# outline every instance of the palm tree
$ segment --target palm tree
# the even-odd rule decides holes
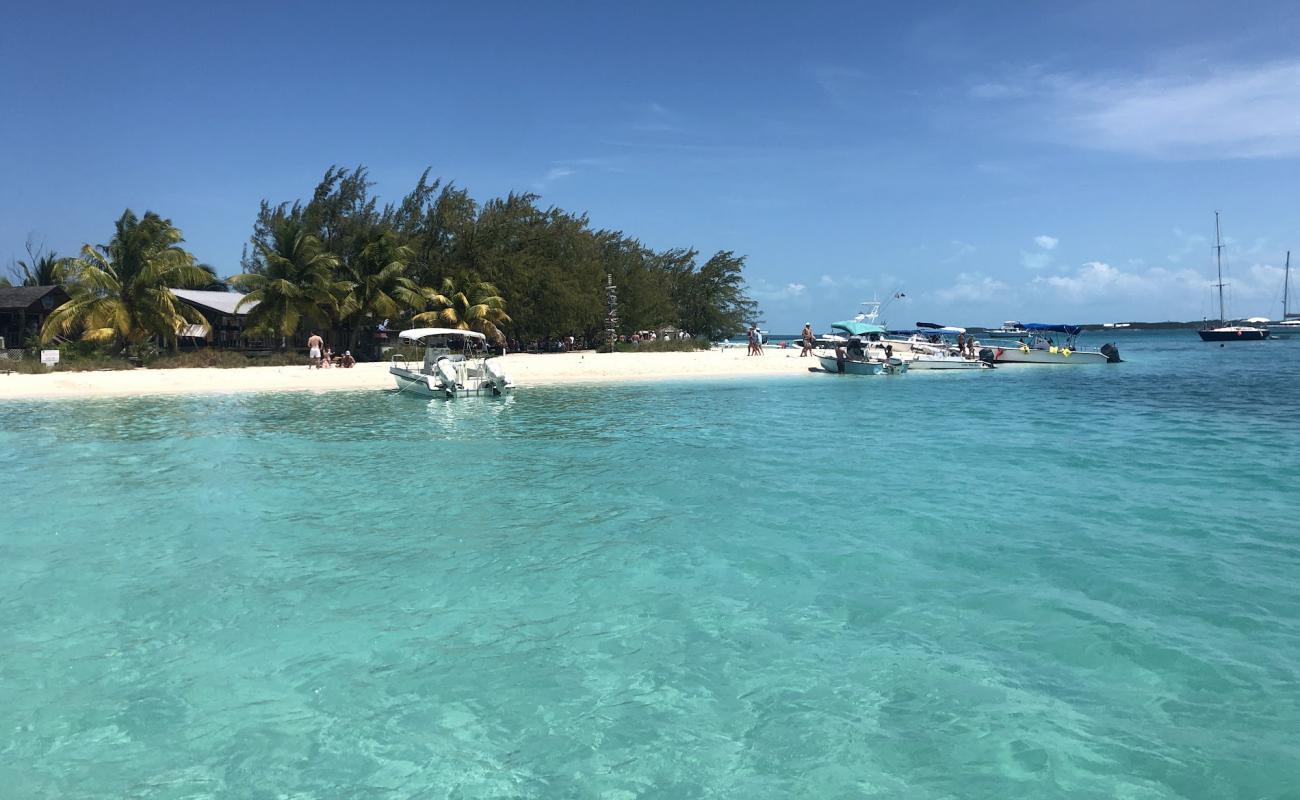
[[[248,330],[280,336],[282,351],[302,319],[323,322],[331,320],[339,311],[339,298],[349,286],[335,279],[334,272],[340,262],[335,255],[324,250],[319,240],[297,219],[281,219],[271,227],[271,243],[256,242],[262,266],[260,271],[241,274],[231,279],[232,284],[248,291],[236,308],[241,308],[256,303],[247,314]]]
[[[118,350],[156,336],[175,349],[177,335],[184,326],[194,323],[207,325],[200,312],[180,302],[171,292],[171,288],[190,288],[203,285],[211,276],[196,265],[194,256],[179,246],[184,241],[181,231],[152,211],[139,218],[128,208],[115,224],[115,234],[106,246],[83,246],[80,257],[68,264],[66,276],[70,300],[53,311],[40,331],[44,342],[80,332],[82,340],[93,342],[113,342]]]
[[[401,243],[396,234],[376,227],[358,237],[353,256],[346,265],[345,272],[350,287],[340,310],[340,316],[350,318],[349,349],[356,350],[364,321],[368,318],[384,319],[398,316],[403,308],[423,308],[427,295],[406,275],[413,256],[411,248]]]
[[[417,315],[412,320],[417,323],[436,323],[452,328],[477,331],[498,342],[503,342],[505,337],[498,326],[510,323],[511,319],[505,312],[505,302],[494,285],[486,282],[471,282],[466,291],[459,291],[453,279],[449,277],[443,280],[440,291],[426,291],[426,297],[435,308]]]
[[[58,257],[54,251],[43,252],[39,249],[33,252],[29,245],[28,252],[30,257],[29,261],[18,260],[16,265],[21,274],[21,286],[62,286],[66,281],[72,259]]]

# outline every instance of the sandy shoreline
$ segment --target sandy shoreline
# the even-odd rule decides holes
[[[94,372],[59,372],[35,375],[5,374],[0,364],[0,400],[159,395],[276,391],[385,390],[395,388],[386,363],[365,363],[350,369],[315,370],[304,367],[252,367],[233,369],[146,369]],[[624,353],[510,354],[501,360],[507,375],[521,388],[561,384],[656,380],[687,380],[697,378],[752,377],[805,374],[819,363],[814,358],[798,358],[798,350],[769,348],[763,357],[748,357],[739,348],[734,349],[676,353]]]

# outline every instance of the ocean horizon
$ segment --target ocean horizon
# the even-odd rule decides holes
[[[1287,798],[1300,786],[1300,494],[1287,456],[1300,451],[1300,341],[1207,345],[1191,331],[1084,334],[1087,345],[1118,341],[1125,364],[1088,366],[1009,366],[973,374],[829,375],[532,388],[501,400],[426,401],[393,392],[286,393],[0,402],[7,499],[0,549],[0,783],[13,798],[660,797]]]

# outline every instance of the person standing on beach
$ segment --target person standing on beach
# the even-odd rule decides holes
[[[323,340],[314,330],[306,343],[309,349],[309,358],[311,362],[309,365],[309,370],[313,365],[319,368],[321,362],[323,347]]]
[[[806,357],[812,352],[814,341],[814,335],[811,327],[811,323],[806,323],[802,333],[802,349],[799,357]]]
[[[751,326],[748,332],[748,347],[747,356],[751,356],[755,355],[756,349],[755,340],[756,342],[756,326],[751,324]]]

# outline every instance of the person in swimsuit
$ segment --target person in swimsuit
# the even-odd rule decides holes
[[[307,342],[309,353],[308,355],[311,362],[308,367],[315,366],[319,367],[323,353],[323,340],[317,333],[313,331]]]
[[[802,349],[799,357],[806,357],[812,352],[815,338],[811,327],[811,323],[806,323],[802,333]]]

